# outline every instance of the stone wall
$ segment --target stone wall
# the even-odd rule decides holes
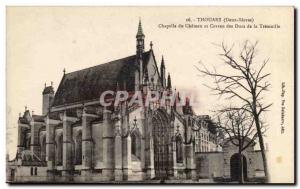
[[[210,178],[223,177],[224,173],[223,164],[224,164],[223,153],[221,152],[199,152],[201,153],[196,153],[196,160],[197,174],[198,178]]]
[[[12,182],[10,181],[17,182],[47,182],[48,179],[47,174],[47,167],[26,166],[25,166],[13,166],[7,169],[7,181]],[[11,171],[14,170],[14,178],[11,178]]]
[[[255,169],[255,177],[264,177],[264,169],[262,157],[261,151],[253,151],[252,154],[252,161],[255,166],[254,171]]]

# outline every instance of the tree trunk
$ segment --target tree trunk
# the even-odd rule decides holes
[[[263,136],[262,135],[259,121],[259,117],[256,112],[256,109],[253,115],[255,120],[255,123],[257,131],[258,139],[259,139],[259,143],[261,151],[263,162],[265,177],[265,182],[268,183],[269,181],[269,175],[267,161],[265,151]]]
[[[239,183],[244,183],[244,177],[243,162],[243,158],[242,153],[240,148],[241,148],[239,145],[239,150],[238,154],[239,160]]]

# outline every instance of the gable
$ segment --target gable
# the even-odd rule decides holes
[[[150,51],[148,60],[144,66],[144,70],[146,70],[146,74],[149,74],[147,75],[150,85],[152,82],[156,85],[162,86],[161,85],[160,73],[158,67],[153,51]]]

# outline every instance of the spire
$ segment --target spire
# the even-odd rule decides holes
[[[137,38],[141,36],[142,37],[146,36],[143,34],[142,23],[141,25],[141,20],[139,17],[139,22],[137,35],[136,36]]]
[[[143,76],[144,72],[143,65],[143,60],[144,46],[144,42],[145,34],[144,36],[141,23],[141,19],[139,19],[138,30],[136,37],[136,56],[139,69],[139,85],[141,86],[143,83]]]
[[[166,80],[165,67],[164,58],[162,55],[161,65],[160,69],[161,79],[161,83],[164,89],[166,86]]]
[[[144,41],[145,35],[143,33],[141,22],[141,18],[139,21],[138,27],[138,31],[136,37],[136,47],[137,57],[141,58],[143,53],[144,53]]]
[[[164,57],[162,56],[161,64],[161,68],[165,68]]]
[[[172,88],[171,81],[170,73],[168,73],[167,84],[167,88],[170,89]]]

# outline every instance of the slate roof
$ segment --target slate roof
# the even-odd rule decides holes
[[[41,115],[32,115],[33,120],[36,122],[44,122],[45,117]]]
[[[26,118],[20,117],[19,119],[20,123],[25,124],[29,124],[29,122]]]
[[[210,119],[206,121],[208,121],[208,129],[211,133],[216,134],[217,132],[217,128],[215,123]]]
[[[20,116],[19,119],[20,123],[25,124],[29,124],[32,119],[36,122],[44,122],[44,119],[45,117],[41,115],[31,115],[33,116],[28,115],[28,111],[29,113],[28,109],[21,118]]]
[[[54,92],[54,90],[52,86],[48,86],[46,87],[45,87],[42,94],[44,95],[45,94],[51,94],[49,93],[53,94]]]
[[[53,105],[51,106],[58,106],[66,104],[76,103],[83,102],[100,98],[101,93],[107,90],[115,90],[118,82],[120,87],[124,87],[124,81],[126,84],[126,89],[130,91],[134,90],[134,72],[136,68],[136,55],[131,56],[127,57],[92,67],[77,71],[65,74],[62,79],[55,95]],[[143,53],[143,63],[144,65],[148,62],[150,55],[151,50]]]
[[[202,115],[194,117],[196,118],[197,123],[199,123],[199,120],[203,120],[207,122],[208,124],[208,131],[212,133],[212,134],[216,134],[217,133],[217,129],[216,122],[215,124],[208,115]]]
[[[25,110],[25,111],[22,117],[19,117],[19,122],[23,124],[29,124],[31,120],[31,118],[30,111],[29,110]]]

